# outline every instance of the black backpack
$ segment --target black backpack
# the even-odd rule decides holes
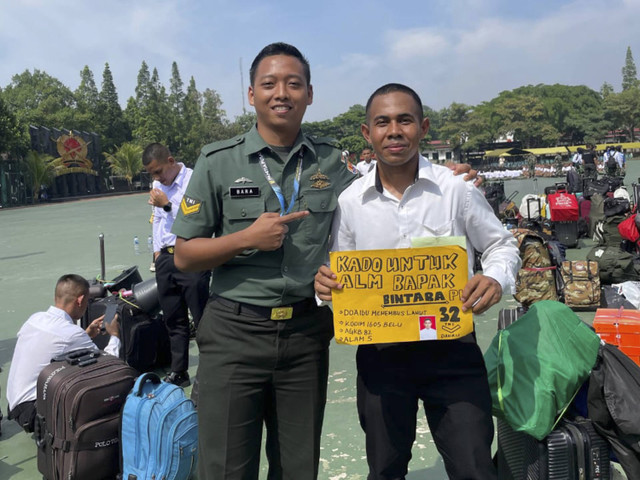
[[[640,367],[614,345],[603,344],[600,348],[595,366],[590,375],[588,393],[588,407],[589,417],[593,422],[595,429],[608,440],[628,479],[640,479],[640,417],[637,413],[637,401],[640,396]]]

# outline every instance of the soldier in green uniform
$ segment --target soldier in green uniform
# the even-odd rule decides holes
[[[247,134],[203,147],[172,230],[177,236],[175,262],[179,269],[193,271],[214,268],[211,295],[196,334],[199,351],[199,479],[258,479],[263,422],[267,430],[266,447],[270,479],[294,478],[298,480],[317,479],[321,430],[327,391],[329,341],[333,335],[332,315],[328,307],[317,307],[313,285],[315,272],[326,259],[328,237],[339,194],[356,178],[355,169],[340,161],[341,150],[329,139],[309,137],[301,131],[302,118],[313,97],[308,60],[294,47],[280,42],[263,48],[250,67],[249,103],[256,109],[257,123]]]

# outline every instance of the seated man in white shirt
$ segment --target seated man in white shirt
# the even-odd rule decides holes
[[[9,419],[14,419],[26,432],[32,432],[35,415],[35,407],[37,380],[41,371],[53,358],[71,351],[83,348],[98,349],[92,339],[100,333],[103,323],[104,315],[91,322],[86,331],[75,323],[86,311],[89,299],[89,283],[82,277],[73,273],[61,276],[56,285],[54,303],[47,311],[33,314],[20,329],[9,372],[7,388],[7,398],[9,405]],[[118,356],[120,347],[119,332],[119,323],[116,316],[112,322],[104,325],[106,332],[112,336],[104,352]]]
[[[431,163],[419,153],[419,144],[428,131],[429,120],[423,116],[422,101],[411,88],[399,84],[388,84],[375,91],[366,105],[366,123],[362,127],[363,136],[374,148],[378,161],[372,173],[353,182],[339,197],[332,228],[330,249],[335,251],[408,248],[415,237],[466,236],[470,278],[462,292],[463,309],[480,315],[500,300],[502,293],[512,291],[520,264],[519,252],[513,235],[505,230],[480,191],[460,178],[454,177],[448,169]],[[433,439],[442,457],[450,480],[476,479],[497,480],[497,473],[492,461],[491,448],[494,430],[491,412],[491,396],[482,353],[473,333],[458,339],[360,345],[357,354],[357,405],[360,422],[365,433],[369,480],[388,480],[405,478],[416,433],[416,413],[422,400]],[[320,300],[331,301],[331,289],[341,289],[336,276],[327,266],[321,266],[315,278],[315,290]],[[482,252],[482,274],[472,275],[474,250]]]

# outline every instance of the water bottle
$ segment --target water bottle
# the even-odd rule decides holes
[[[149,235],[147,241],[147,249],[148,253],[152,253],[153,251],[153,240],[152,235]]]
[[[139,245],[139,240],[137,236],[134,236],[133,244],[134,246],[134,252],[137,256],[138,255],[140,254]]]

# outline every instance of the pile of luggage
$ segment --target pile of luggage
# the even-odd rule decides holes
[[[497,419],[498,449],[496,456],[499,479],[612,479],[611,460],[618,461],[628,479],[640,478],[640,420],[635,405],[640,394],[640,357],[636,355],[632,360],[623,349],[613,345],[621,332],[620,325],[633,324],[626,332],[627,342],[637,342],[640,337],[640,319],[637,311],[602,309],[597,311],[593,329],[579,319],[571,309],[559,302],[542,301],[535,304],[525,313],[523,309],[508,309],[500,312],[499,331],[485,355],[493,401],[493,412]]]
[[[95,279],[90,287],[90,303],[81,322],[84,329],[96,318],[118,315],[120,328],[120,358],[99,351],[86,349],[74,351],[53,360],[38,376],[34,436],[36,441],[38,469],[45,480],[124,479],[149,479],[186,480],[195,472],[197,461],[197,416],[195,406],[180,387],[163,381],[152,370],[165,366],[171,361],[168,335],[161,318],[155,278],[143,282],[135,266],[124,271],[111,282]],[[106,346],[108,335],[99,335],[93,340],[100,349]]]

